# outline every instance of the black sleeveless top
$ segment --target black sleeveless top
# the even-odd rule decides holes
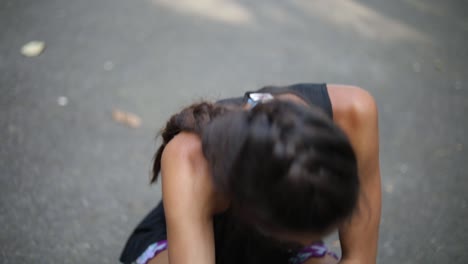
[[[166,226],[163,204],[161,201],[142,221],[133,232],[129,238],[121,254],[120,259],[122,263],[128,264],[132,263],[153,243],[167,239]],[[270,93],[274,95],[279,94],[291,93],[298,96],[308,103],[323,110],[331,119],[333,116],[331,102],[328,93],[326,84],[301,83],[283,87],[275,86],[268,86],[255,91],[260,92]],[[226,217],[223,213],[214,217],[216,244],[222,243],[223,237],[223,226],[226,225]],[[232,104],[240,106],[244,103],[243,97],[236,97],[217,101],[218,104]]]
[[[274,94],[285,94],[289,93],[294,94],[302,99],[310,105],[320,108],[322,110],[331,118],[333,117],[332,107],[327,88],[326,84],[302,83],[288,86],[267,86],[260,89],[254,92],[262,92]],[[234,97],[220,100],[216,103],[223,104],[231,104],[241,106],[244,102],[244,97]]]

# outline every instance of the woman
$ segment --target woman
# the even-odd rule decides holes
[[[375,263],[376,259],[381,196],[378,148],[377,110],[372,96],[360,88],[347,86],[316,84],[298,84],[285,87],[266,87],[244,97],[222,100],[215,104],[202,103],[186,108],[171,118],[163,132],[163,143],[156,154],[153,172],[155,181],[161,169],[163,202],[150,213],[136,229],[128,241],[120,260],[125,263],[149,263],[153,264],[176,263],[337,263],[336,259],[320,242],[323,237],[338,228],[343,255],[339,263]]]

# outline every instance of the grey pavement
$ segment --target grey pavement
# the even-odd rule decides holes
[[[179,0],[67,0],[0,0],[0,263],[116,263],[126,238],[137,223],[160,199],[160,185],[148,185],[152,155],[157,145],[154,137],[170,114],[193,101],[233,96],[269,84],[287,84],[299,82],[321,82],[353,84],[366,88],[375,96],[380,108],[381,162],[384,194],[379,257],[379,263],[467,263],[468,259],[468,67],[468,2],[460,0],[353,0],[289,1]],[[142,120],[142,125],[136,129],[115,122],[111,116],[114,109],[136,113]],[[21,46],[32,40],[44,41],[47,47],[39,57],[28,58],[20,54]],[[69,103],[63,104],[58,97],[66,97]]]

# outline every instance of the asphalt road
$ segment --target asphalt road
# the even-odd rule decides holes
[[[0,0],[0,263],[115,263],[127,236],[142,217],[160,198],[160,185],[149,186],[148,179],[152,155],[156,148],[155,135],[172,112],[195,100],[228,97],[269,84],[287,84],[299,82],[321,82],[355,84],[366,88],[375,96],[380,108],[381,160],[384,194],[379,259],[379,263],[467,263],[468,257],[468,164],[468,2],[461,0],[376,0],[266,1],[200,0],[196,1],[150,0],[67,0]],[[111,115],[115,109],[133,113],[141,117],[141,125],[135,128],[116,122]],[[46,48],[40,56],[31,58],[20,55],[21,46],[33,40],[45,41]]]

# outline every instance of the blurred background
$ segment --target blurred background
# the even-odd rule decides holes
[[[117,263],[120,251],[133,228],[161,198],[160,185],[148,185],[152,156],[157,145],[156,134],[170,115],[188,103],[202,99],[212,100],[232,96],[270,84],[284,85],[300,82],[322,82],[358,85],[370,91],[375,97],[380,108],[381,161],[383,184],[383,209],[378,263],[467,263],[468,249],[468,163],[468,2],[464,0],[323,0],[257,1],[238,0],[78,0],[0,0],[0,263]]]

